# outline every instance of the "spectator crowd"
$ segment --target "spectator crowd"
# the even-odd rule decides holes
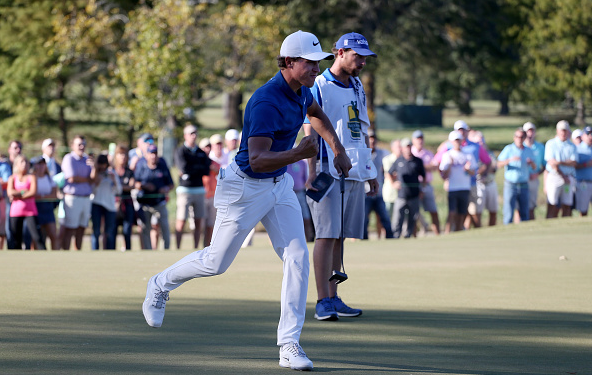
[[[207,246],[211,240],[215,219],[214,196],[218,171],[229,166],[237,152],[241,134],[234,129],[199,140],[197,128],[189,123],[183,130],[183,143],[175,150],[173,159],[177,175],[173,176],[164,158],[159,157],[154,137],[148,133],[141,134],[134,149],[112,144],[109,149],[96,155],[86,151],[86,138],[79,134],[72,139],[69,152],[59,162],[56,158],[56,142],[49,138],[42,142],[41,155],[28,159],[23,155],[21,142],[15,139],[9,143],[8,152],[0,161],[0,179],[3,191],[0,201],[0,248],[16,249],[55,250],[73,248],[80,250],[89,225],[92,250],[114,250],[120,226],[123,239],[121,250],[130,250],[135,226],[142,249],[157,249],[161,238],[163,249],[169,249],[172,243],[167,204],[171,190],[175,189],[174,237],[176,248],[181,248],[187,222],[193,247]],[[539,200],[540,183],[547,204],[545,217],[571,216],[574,209],[585,217],[592,201],[592,127],[572,130],[570,124],[563,120],[556,123],[556,136],[543,144],[536,139],[536,126],[529,121],[514,131],[512,141],[496,156],[489,149],[482,133],[471,129],[466,122],[459,119],[445,141],[433,152],[424,147],[424,132],[416,129],[409,138],[391,140],[389,151],[379,148],[376,134],[370,129],[368,136],[373,162],[378,172],[378,194],[365,197],[365,239],[371,215],[374,211],[378,238],[416,237],[419,230],[436,234],[482,227],[482,212],[488,211],[488,226],[496,225],[499,197],[495,176],[498,168],[503,175],[501,206],[503,224],[532,220]],[[314,228],[305,194],[308,169],[305,160],[288,167],[301,205],[307,240],[314,241]],[[440,174],[447,197],[448,213],[442,228],[432,183],[436,174]]]

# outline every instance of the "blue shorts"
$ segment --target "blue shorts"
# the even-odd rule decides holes
[[[468,213],[468,209],[470,194],[470,190],[464,190],[460,191],[454,191],[448,193],[448,204],[449,212],[453,213],[463,214],[463,215]]]
[[[52,223],[56,223],[55,222],[54,210],[55,206],[53,202],[36,202],[38,212],[37,221],[38,225],[43,225]]]

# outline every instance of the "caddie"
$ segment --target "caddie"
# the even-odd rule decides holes
[[[368,42],[363,35],[353,32],[341,36],[332,49],[335,59],[333,65],[316,78],[315,85],[312,90],[313,95],[330,119],[341,142],[344,146],[353,166],[345,183],[344,198],[344,237],[362,239],[364,235],[365,221],[365,181],[369,183],[369,195],[376,195],[378,191],[377,171],[372,159],[372,151],[369,145],[368,132],[370,124],[367,109],[367,100],[359,74],[366,64],[367,56],[377,56],[369,47]],[[332,321],[344,317],[356,317],[362,314],[362,310],[347,306],[337,294],[337,281],[329,281],[333,271],[339,270],[341,263],[341,219],[341,199],[339,183],[334,183],[324,200],[316,202],[309,197],[307,201],[311,210],[316,233],[313,258],[318,297],[315,312],[315,319]],[[312,183],[319,173],[324,172],[330,173],[335,179],[339,179],[339,172],[333,168],[334,152],[321,140],[319,155],[309,159],[309,177],[306,188],[312,189]],[[305,134],[311,134],[310,126],[305,123]]]

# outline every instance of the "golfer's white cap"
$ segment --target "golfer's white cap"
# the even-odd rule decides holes
[[[558,130],[566,130],[570,131],[571,130],[568,121],[564,120],[562,120],[557,123],[556,128]]]
[[[466,122],[462,120],[459,120],[454,123],[454,130],[464,129],[465,130],[469,130],[469,127]]]
[[[330,60],[334,58],[334,54],[323,52],[322,50],[319,39],[313,34],[300,30],[287,36],[284,40],[281,46],[280,53],[280,57],[298,57],[313,61]]]
[[[536,126],[531,122],[526,122],[523,126],[523,131],[525,131],[525,132],[532,129],[535,130],[536,130]]]
[[[583,135],[583,131],[580,129],[575,129],[572,133],[571,138],[574,139],[582,136]]]
[[[448,139],[451,141],[458,140],[462,140],[464,139],[462,135],[459,131],[455,130],[451,132],[450,133]]]

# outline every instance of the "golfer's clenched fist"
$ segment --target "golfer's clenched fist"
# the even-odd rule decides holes
[[[317,137],[313,136],[304,136],[301,141],[297,147],[298,152],[302,157],[302,159],[314,157],[318,154],[319,148]]]

